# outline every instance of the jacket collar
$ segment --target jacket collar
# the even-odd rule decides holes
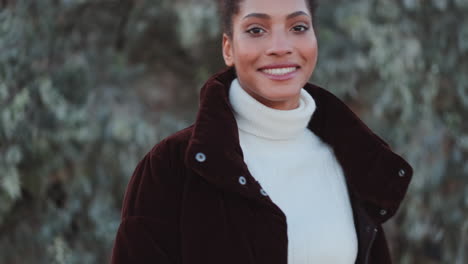
[[[395,213],[404,196],[413,173],[411,166],[401,157],[392,151],[387,143],[375,134],[338,98],[324,89],[309,83],[304,88],[315,100],[317,107],[307,127],[334,149],[335,155],[343,169],[351,196],[367,206],[370,215],[378,222],[383,222]],[[266,202],[271,202],[270,197],[261,195],[258,191],[261,187],[249,172],[243,160],[243,154],[240,145],[237,124],[228,98],[230,85],[232,81],[236,76],[234,68],[230,67],[216,74],[209,79],[201,90],[199,108],[185,157],[186,164],[206,180],[211,183],[253,199]],[[243,185],[239,184],[238,179],[241,175],[246,177],[249,184]],[[206,156],[206,160],[201,162],[196,159],[197,153],[202,153]]]

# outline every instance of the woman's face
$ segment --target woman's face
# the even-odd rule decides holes
[[[305,0],[242,0],[239,11],[233,18],[233,33],[231,39],[224,33],[223,40],[223,55],[226,65],[235,66],[239,82],[246,92],[268,107],[284,110],[297,108],[299,100],[301,88],[306,84],[313,72],[317,61],[317,42],[313,28],[311,15]]]

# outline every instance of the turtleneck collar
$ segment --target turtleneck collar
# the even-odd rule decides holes
[[[311,95],[301,88],[300,95],[299,106],[291,110],[280,110],[268,107],[255,99],[242,88],[237,78],[232,81],[229,93],[229,99],[232,106],[235,118],[239,129],[245,132],[252,134],[256,136],[273,140],[285,140],[295,138],[305,131],[310,120],[316,108],[315,102]]]

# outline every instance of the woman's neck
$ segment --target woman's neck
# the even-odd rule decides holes
[[[282,100],[272,101],[260,96],[257,94],[247,89],[243,90],[259,102],[268,107],[273,109],[280,110],[292,110],[298,108],[300,103],[300,93],[299,93],[295,96],[293,98],[289,98],[286,100]]]
[[[271,107],[259,101],[244,90],[236,78],[231,84],[229,95],[229,99],[234,111],[235,116],[239,129],[260,137],[277,140],[283,140],[293,138],[302,133],[307,126],[315,110],[316,106],[312,96],[302,89],[299,96],[297,106],[290,110],[281,110]]]

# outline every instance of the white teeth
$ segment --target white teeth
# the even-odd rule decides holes
[[[296,67],[288,67],[286,68],[265,69],[261,70],[265,73],[272,75],[282,75],[290,73],[296,70]]]

